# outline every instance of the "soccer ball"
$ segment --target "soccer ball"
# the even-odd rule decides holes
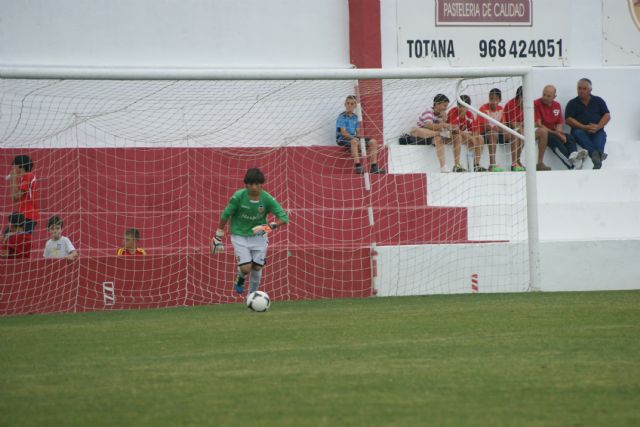
[[[251,310],[257,312],[266,312],[270,307],[271,302],[269,297],[267,293],[262,291],[256,291],[248,295],[246,302],[247,307]]]

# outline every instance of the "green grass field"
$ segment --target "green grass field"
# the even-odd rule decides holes
[[[640,291],[628,292],[550,293],[383,298],[303,302],[275,302],[270,313],[250,313],[241,305],[229,305],[170,309],[0,318],[0,426],[56,425],[99,426],[103,425],[328,426],[460,426],[589,426],[640,425]]]

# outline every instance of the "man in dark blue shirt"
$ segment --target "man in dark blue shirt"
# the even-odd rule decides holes
[[[592,87],[592,83],[588,78],[583,78],[578,81],[577,89],[578,93],[578,97],[570,100],[567,105],[565,111],[565,122],[572,128],[571,134],[581,146],[587,150],[593,162],[593,169],[600,169],[602,165],[602,161],[606,159],[606,155],[604,149],[606,142],[606,135],[604,128],[610,120],[610,113],[604,100],[597,96],[591,95]]]

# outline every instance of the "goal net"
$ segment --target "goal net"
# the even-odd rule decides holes
[[[527,291],[529,284],[526,181],[524,172],[510,172],[510,143],[496,145],[496,161],[506,172],[475,172],[473,152],[462,143],[459,159],[454,144],[447,144],[444,151],[449,169],[458,164],[469,172],[441,172],[433,142],[407,136],[438,93],[448,96],[450,110],[461,93],[469,96],[474,107],[485,104],[491,88],[501,89],[503,106],[523,83],[519,76],[473,78],[278,80],[134,80],[0,79],[0,165],[6,169],[1,199],[4,250],[10,243],[9,214],[24,211],[24,197],[34,197],[38,208],[28,257],[0,257],[0,315],[240,302],[243,298],[232,291],[237,266],[227,227],[223,254],[211,254],[211,241],[222,212],[234,191],[244,187],[243,178],[248,168],[259,167],[267,177],[263,188],[280,202],[291,222],[271,233],[266,265],[260,286],[275,300],[453,293]],[[378,142],[377,164],[386,174],[370,174],[373,141],[357,153],[365,174],[356,174],[351,150],[336,144],[336,119],[345,109],[346,95],[356,95],[361,134]],[[44,258],[45,246],[52,235],[46,224],[55,215],[63,221],[62,231],[80,255],[73,260]],[[22,182],[12,164],[19,155],[32,160],[33,187],[24,187],[19,200],[12,198],[13,182]],[[116,256],[129,229],[139,230],[138,245],[147,255]],[[487,168],[489,146],[480,143],[480,165]],[[482,139],[471,127],[468,133]]]

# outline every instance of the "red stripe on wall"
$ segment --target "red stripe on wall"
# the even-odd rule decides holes
[[[350,48],[350,62],[358,68],[381,68],[380,0],[349,0],[349,26]],[[378,139],[382,143],[383,116],[382,107],[382,85],[380,80],[359,81],[361,99],[360,100],[363,111],[363,135]]]

